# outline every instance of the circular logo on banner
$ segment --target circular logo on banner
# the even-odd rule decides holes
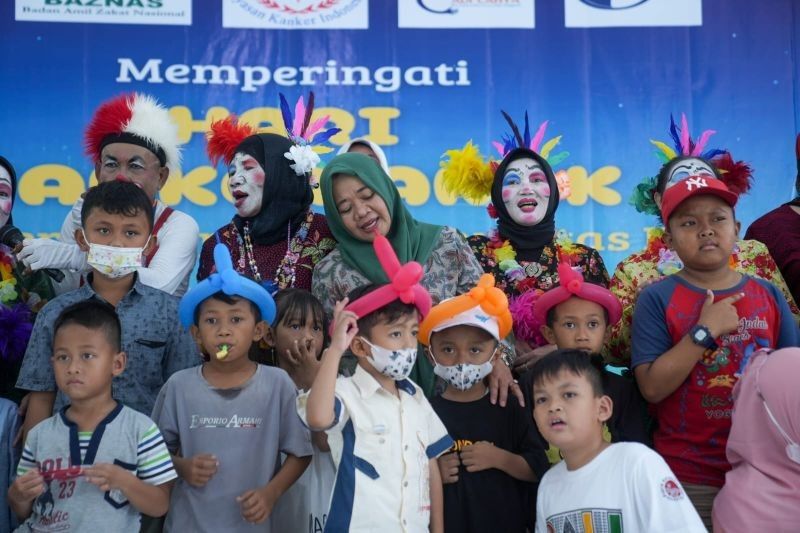
[[[626,9],[640,5],[648,1],[649,0],[578,0],[581,2],[592,7],[603,9],[613,10]]]
[[[419,6],[426,11],[437,14],[454,14],[458,11],[453,5],[455,0],[416,0]]]
[[[261,5],[268,9],[278,10],[287,14],[296,15],[310,14],[315,12],[333,8],[341,0],[257,0]]]

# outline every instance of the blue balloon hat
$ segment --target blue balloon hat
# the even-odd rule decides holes
[[[196,308],[204,301],[220,291],[229,296],[238,296],[248,300],[253,303],[259,308],[262,319],[271,325],[275,318],[276,310],[274,300],[266,289],[254,281],[243,276],[234,270],[229,251],[224,244],[218,243],[214,249],[214,258],[216,271],[207,278],[199,283],[185,294],[181,300],[179,307],[179,316],[182,323],[186,328],[194,324],[194,316]]]

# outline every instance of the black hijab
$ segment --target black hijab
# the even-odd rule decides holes
[[[16,190],[16,176],[14,168],[8,160],[2,156],[0,156],[0,166],[4,167],[8,172],[10,176],[11,184],[11,199],[12,213],[15,200]],[[13,221],[11,211],[9,217],[5,225],[13,225]]]
[[[249,222],[251,238],[255,244],[270,245],[287,238],[287,227],[291,221],[291,236],[298,230],[313,199],[313,192],[307,175],[298,176],[290,166],[293,163],[284,156],[293,144],[288,138],[275,134],[266,133],[249,136],[237,146],[235,153],[241,152],[251,156],[258,161],[265,173],[261,210],[255,216],[246,218],[235,215],[233,221],[241,235],[245,221]]]
[[[558,186],[552,169],[545,159],[535,152],[526,148],[515,148],[508,153],[502,161],[495,172],[491,192],[491,200],[498,214],[497,228],[501,237],[510,240],[517,254],[516,260],[529,261],[538,261],[545,246],[553,241],[555,233],[555,213],[560,200]],[[539,163],[546,176],[551,192],[547,209],[542,220],[534,226],[526,226],[518,224],[510,217],[502,198],[503,177],[510,163],[521,158],[531,158]]]

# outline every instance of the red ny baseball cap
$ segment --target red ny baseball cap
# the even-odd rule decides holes
[[[721,180],[704,176],[690,176],[667,188],[662,197],[661,212],[663,221],[666,224],[674,210],[683,202],[689,198],[699,195],[713,195],[719,197],[733,208],[736,204],[739,196],[730,191],[727,187]]]

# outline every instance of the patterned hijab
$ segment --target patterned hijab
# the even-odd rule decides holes
[[[321,176],[321,190],[328,224],[338,243],[338,248],[346,264],[360,272],[373,283],[384,284],[389,282],[374,252],[372,243],[359,240],[352,236],[345,227],[334,200],[333,193],[333,182],[339,174],[355,176],[380,197],[386,204],[391,220],[391,228],[386,236],[392,245],[401,264],[414,260],[425,265],[444,227],[420,222],[414,219],[405,206],[394,183],[377,162],[365,155],[357,153],[346,153],[337,156],[326,165]]]

